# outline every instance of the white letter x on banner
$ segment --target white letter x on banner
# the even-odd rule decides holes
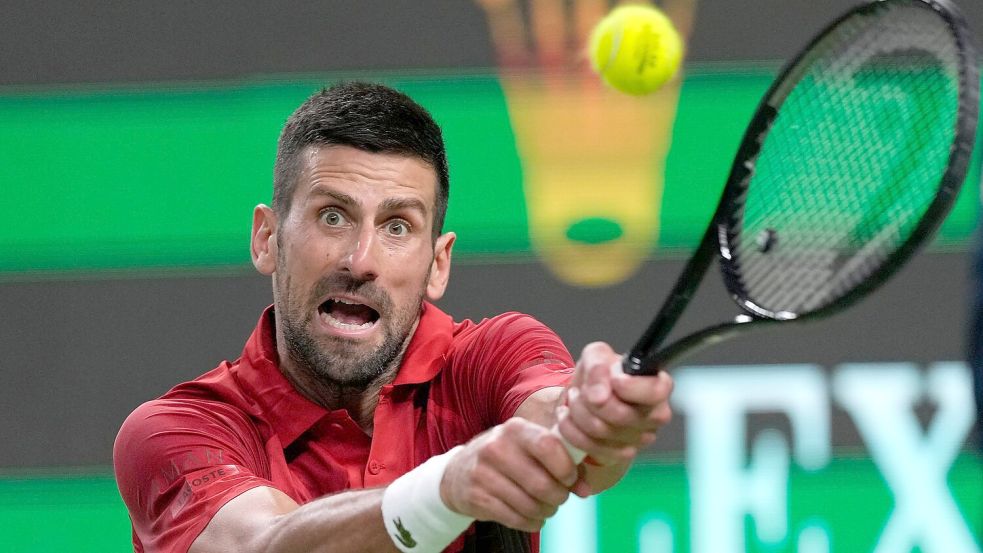
[[[932,366],[924,379],[914,365],[903,363],[847,364],[838,368],[833,378],[833,395],[840,405],[850,414],[862,436],[874,461],[887,481],[895,499],[895,506],[874,550],[878,553],[911,552],[917,545],[924,553],[957,553],[978,551],[976,544],[947,486],[947,474],[974,422],[972,384],[966,365],[959,363],[939,363]],[[925,393],[936,408],[934,416],[924,435],[914,409]]]

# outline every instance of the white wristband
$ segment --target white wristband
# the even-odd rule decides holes
[[[453,511],[445,505],[440,496],[440,484],[447,464],[463,446],[458,446],[443,454],[435,456],[391,483],[385,490],[382,501],[382,513],[386,529],[395,546],[404,553],[439,553],[473,523],[473,518]]]

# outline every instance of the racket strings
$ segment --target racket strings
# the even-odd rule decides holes
[[[769,102],[780,109],[755,161],[744,197],[731,219],[731,272],[737,275],[748,299],[784,319],[819,309],[843,296],[878,270],[912,235],[934,198],[949,161],[949,146],[953,142],[959,105],[960,53],[946,23],[929,10],[913,4],[897,3],[846,22],[816,45],[791,72],[793,87],[777,88]]]

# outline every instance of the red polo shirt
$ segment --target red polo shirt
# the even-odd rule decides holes
[[[458,322],[428,303],[394,382],[381,388],[372,437],[365,434],[344,410],[329,411],[302,397],[278,370],[272,307],[265,311],[238,361],[226,362],[195,380],[177,386],[158,399],[142,404],[126,419],[115,442],[114,461],[117,483],[132,520],[134,551],[185,552],[215,514],[227,501],[256,486],[276,487],[301,504],[339,491],[383,486],[434,455],[439,454],[508,419],[530,394],[545,387],[566,385],[574,362],[556,334],[527,315],[509,313],[479,322]],[[464,540],[459,540],[447,550],[459,550]]]

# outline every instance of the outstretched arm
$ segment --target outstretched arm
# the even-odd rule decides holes
[[[257,487],[243,493],[224,505],[194,542],[188,553],[202,553],[236,551],[293,552],[398,551],[386,532],[381,514],[382,488],[347,492],[325,497],[300,506],[280,490],[269,487]]]
[[[519,418],[514,418],[480,435],[452,454],[436,490],[444,507],[473,519],[495,521],[515,529],[533,532],[538,530],[566,499],[579,475],[557,436],[544,426]],[[218,511],[190,549],[194,553],[229,551],[293,552],[298,551],[398,551],[383,522],[384,488],[339,493],[299,506],[282,492],[269,487],[260,487],[245,492],[230,501]],[[414,477],[412,472],[400,478]],[[457,535],[447,538],[447,544]]]

